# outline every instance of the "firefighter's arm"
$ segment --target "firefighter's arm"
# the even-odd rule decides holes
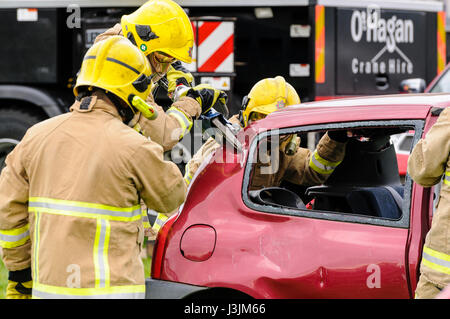
[[[8,155],[5,162],[6,166],[2,171],[0,177],[0,243],[3,253],[3,261],[9,272],[8,283],[6,291],[6,298],[11,299],[24,299],[31,298],[31,249],[28,206],[29,188],[28,178],[23,163],[23,153],[22,144],[18,144],[14,150]]]
[[[149,120],[142,116],[139,117],[138,122],[142,134],[148,137],[163,147],[164,151],[171,150],[190,130],[193,124],[193,121],[200,115],[201,109],[197,101],[189,97],[183,97],[172,105],[166,112],[159,106],[155,103],[150,95],[146,102],[154,107],[158,113],[158,117],[154,120]]]
[[[290,161],[284,177],[287,181],[300,185],[319,185],[325,182],[335,169],[344,159],[346,142],[339,142],[336,140],[330,138],[329,133],[326,133],[320,140],[315,149],[314,152],[304,148],[299,148]]]
[[[414,181],[422,186],[429,187],[438,183],[445,171],[450,152],[450,119],[449,108],[446,108],[441,114],[424,139],[419,140],[419,141],[413,149],[408,159],[407,171]]]
[[[151,141],[146,140],[135,152],[132,157],[130,162],[133,181],[141,197],[148,208],[158,212],[166,214],[170,213],[177,208],[184,202],[187,188],[182,175],[179,169],[174,163],[164,160],[163,155],[163,150],[161,146]]]

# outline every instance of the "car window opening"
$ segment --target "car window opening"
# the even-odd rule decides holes
[[[248,197],[254,203],[268,207],[288,208],[305,211],[330,212],[340,214],[350,214],[392,220],[400,220],[402,215],[407,159],[413,145],[414,131],[409,127],[368,127],[350,130],[344,158],[324,182],[313,185],[304,182],[300,175],[293,180],[290,169],[296,167],[295,161],[283,152],[288,135],[272,136],[260,140],[252,159],[252,168],[250,173]],[[304,152],[314,156],[314,150],[320,139],[327,132],[323,131],[297,132],[300,139],[298,152]],[[311,174],[310,170],[305,168],[304,174]],[[266,176],[262,173],[262,168],[266,168]],[[309,161],[304,161],[304,165],[310,165]],[[278,149],[272,145],[278,143]]]

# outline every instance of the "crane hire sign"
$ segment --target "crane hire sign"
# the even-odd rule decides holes
[[[355,10],[352,14],[350,25],[351,36],[354,42],[359,43],[364,35],[366,43],[379,43],[383,45],[382,49],[369,61],[359,61],[356,57],[352,59],[352,73],[357,74],[358,72],[367,74],[374,73],[405,73],[412,74],[413,70],[413,64],[410,60],[399,48],[397,44],[404,43],[414,44],[414,25],[412,19],[401,19],[394,15],[388,19],[381,18],[376,14],[368,14],[364,11]],[[377,61],[386,51],[389,53],[397,52],[401,58],[390,58],[387,65],[384,60]]]
[[[397,92],[399,83],[403,78],[420,77],[425,78],[425,68],[423,64],[426,62],[425,39],[426,21],[425,13],[374,9],[339,9],[337,16],[337,74],[338,78],[346,79],[345,83],[338,83],[338,92],[344,94],[376,93],[376,91]]]

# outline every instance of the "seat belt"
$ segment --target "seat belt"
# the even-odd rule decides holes
[[[400,210],[401,212],[402,210],[403,199],[400,195],[395,189],[390,186],[382,186],[384,187],[390,192],[394,199],[397,205]]]

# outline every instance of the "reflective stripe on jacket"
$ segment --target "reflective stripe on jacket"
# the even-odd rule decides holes
[[[426,246],[424,246],[422,259],[422,263],[429,268],[430,268],[447,275],[450,275],[450,255],[434,250]]]
[[[312,152],[308,149],[299,147],[294,155],[286,155],[284,151],[286,146],[286,141],[282,142],[279,149],[278,154],[274,159],[278,163],[272,163],[271,160],[266,163],[259,162],[254,165],[255,172],[251,182],[250,190],[254,190],[272,186],[279,186],[283,180],[299,185],[319,185],[325,182],[334,170],[343,160],[345,153],[345,143],[337,142],[329,138],[328,134],[325,134],[318,143],[314,152]],[[268,174],[263,171],[271,166],[275,167],[276,171],[272,174]]]
[[[29,224],[26,224],[25,226],[13,229],[7,230],[0,230],[0,246],[4,248],[11,248],[18,247],[22,245],[30,239]]]
[[[156,218],[154,223],[152,227],[156,232],[158,232],[167,220],[169,217],[163,214],[159,213],[158,212],[157,218]]]
[[[444,182],[445,184],[450,186],[450,172],[447,171],[445,174],[444,178]]]
[[[416,183],[426,187],[430,187],[442,182],[440,193],[435,213],[434,213],[431,227],[426,236],[423,252],[421,266],[421,275],[423,275],[431,282],[438,285],[442,288],[450,284],[450,113],[449,108],[445,108],[441,113],[435,124],[431,128],[424,138],[420,140],[414,147],[408,160],[408,173]]]
[[[7,157],[6,166],[0,177],[0,243],[3,248],[3,259],[8,270],[19,270],[31,267],[33,279],[33,298],[127,298],[144,297],[145,291],[144,269],[140,255],[144,238],[143,215],[140,204],[142,200],[148,208],[168,214],[183,203],[186,193],[186,184],[175,163],[164,161],[162,147],[146,138],[123,123],[115,107],[108,102],[102,93],[91,97],[88,109],[80,109],[80,102],[76,102],[71,108],[72,112],[49,119],[30,128],[23,139]]]

